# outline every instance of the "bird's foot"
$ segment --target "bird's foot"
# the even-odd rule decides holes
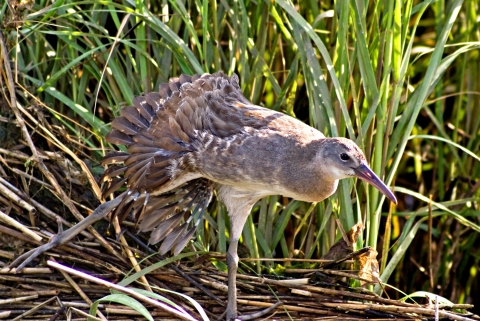
[[[17,267],[16,272],[21,271],[25,266],[33,261],[38,256],[51,249],[67,243],[86,228],[104,217],[121,203],[125,196],[125,192],[114,199],[104,203],[97,207],[91,214],[69,229],[63,232],[60,227],[59,233],[53,236],[48,243],[45,244],[22,255],[9,265],[9,268],[13,268]]]
[[[236,314],[228,314],[227,312],[226,321],[242,321],[236,317]]]
[[[280,302],[277,302],[271,306],[263,310],[259,311],[255,313],[244,315],[237,316],[235,319],[231,319],[236,321],[239,320],[245,321],[246,320],[251,320],[262,317],[263,316],[269,313],[275,309],[279,306],[282,305],[282,302],[278,301]],[[229,320],[227,316],[227,321]]]
[[[16,268],[15,272],[17,273],[19,272],[29,264],[36,258],[40,255],[49,250],[57,246],[57,242],[51,242],[44,244],[25,253],[20,256],[9,265],[8,268],[13,269],[11,268]]]

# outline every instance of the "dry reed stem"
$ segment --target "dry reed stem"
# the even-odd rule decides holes
[[[48,261],[47,264],[52,267],[57,269],[77,276],[94,283],[100,284],[106,287],[120,291],[146,303],[150,304],[156,307],[163,309],[180,318],[183,320],[195,320],[189,316],[179,312],[166,305],[162,303],[140,294],[128,288],[114,284],[98,278],[92,276],[85,273],[74,270],[52,261]]]

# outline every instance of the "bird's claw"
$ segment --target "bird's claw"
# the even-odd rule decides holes
[[[255,313],[251,314],[237,316],[235,319],[235,321],[246,320],[250,320],[259,318],[271,312],[277,308],[279,306],[283,304],[281,301],[279,301],[277,302],[271,306],[263,310],[261,310]]]
[[[11,269],[16,268],[15,272],[18,273],[22,270],[36,258],[45,252],[49,250],[54,247],[55,247],[55,243],[49,242],[27,252],[23,254],[13,261],[8,267]]]

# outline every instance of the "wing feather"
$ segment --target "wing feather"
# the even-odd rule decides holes
[[[130,214],[134,215],[141,231],[151,231],[150,244],[162,241],[161,252],[173,251],[178,254],[192,237],[212,197],[214,183],[207,179],[192,175],[193,181],[175,185],[177,178],[198,170],[195,166],[203,140],[221,139],[215,143],[222,148],[229,145],[222,138],[244,132],[246,127],[261,128],[268,125],[250,110],[256,106],[251,105],[241,92],[236,75],[229,77],[220,72],[212,75],[183,75],[159,86],[159,90],[133,99],[133,106],[124,107],[121,111],[121,115],[111,123],[113,128],[106,138],[109,143],[127,146],[127,152],[110,152],[101,163],[105,165],[118,164],[108,168],[102,179],[105,183],[104,197],[127,185],[127,192],[124,200],[111,217],[119,216],[120,222]]]

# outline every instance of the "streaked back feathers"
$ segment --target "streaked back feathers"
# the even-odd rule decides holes
[[[196,227],[212,196],[213,190],[213,182],[203,178],[196,171],[196,151],[202,148],[206,141],[223,138],[241,133],[247,127],[261,127],[267,124],[252,116],[252,108],[240,106],[251,106],[255,109],[242,94],[236,76],[228,77],[221,72],[211,75],[181,76],[161,85],[158,92],[148,93],[133,100],[134,105],[123,108],[120,115],[112,123],[113,130],[105,137],[108,143],[127,146],[127,152],[114,151],[106,155],[102,164],[110,165],[103,175],[104,186],[103,198],[126,185],[127,191],[122,202],[113,213],[113,217],[118,216],[121,222],[130,212],[141,222],[139,226],[142,231],[153,230],[149,243],[155,243],[169,237],[162,246],[162,253],[172,249],[177,253],[193,234],[194,229],[187,230],[186,224],[179,225],[182,220],[190,214],[192,219],[186,221]]]

